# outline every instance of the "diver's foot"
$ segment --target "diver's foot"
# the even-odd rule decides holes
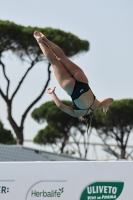
[[[58,61],[59,60],[61,59],[59,58],[58,58],[51,48],[50,47],[47,42],[48,40],[46,36],[40,32],[36,30],[33,35],[39,44],[40,43],[44,43],[52,52]]]
[[[40,43],[44,43],[44,38],[45,40],[46,36],[40,32],[36,30],[33,35],[39,44]]]

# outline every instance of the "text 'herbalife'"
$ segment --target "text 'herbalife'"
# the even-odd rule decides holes
[[[49,192],[42,190],[44,191],[39,192],[41,191],[31,190],[31,197],[61,197],[61,195],[64,191],[64,188],[59,188],[59,190],[55,190],[47,191]]]
[[[97,182],[87,186],[84,190],[81,196],[80,200],[90,200],[94,199],[92,200],[105,199],[116,200],[120,195],[122,192],[124,185],[124,183],[122,182]]]

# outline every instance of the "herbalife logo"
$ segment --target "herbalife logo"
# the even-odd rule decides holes
[[[119,197],[122,192],[124,185],[124,183],[122,182],[96,182],[86,187],[81,195],[80,200],[101,200],[106,199],[115,200]]]
[[[4,186],[0,186],[0,194],[7,194],[9,192],[9,188],[8,188]]]
[[[44,191],[44,190],[40,192],[41,191],[31,190],[31,197],[61,197],[61,195],[64,191],[64,188],[59,188],[58,190]]]
[[[84,91],[82,88],[80,91],[80,93]]]

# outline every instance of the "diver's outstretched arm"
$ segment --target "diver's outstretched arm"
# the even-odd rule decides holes
[[[50,89],[52,88],[47,88],[46,91],[47,93],[51,94],[52,97],[54,101],[58,108],[59,108],[64,112],[74,117],[80,117],[76,115],[73,108],[70,107],[64,104],[59,100],[54,91],[55,89],[56,88]]]

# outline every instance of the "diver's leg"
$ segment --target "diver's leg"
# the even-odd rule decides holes
[[[83,71],[80,67],[75,64],[69,59],[66,57],[64,53],[60,47],[49,40],[41,33],[37,31],[34,34],[34,38],[35,36],[35,34],[40,34],[40,36],[43,40],[44,42],[53,53],[58,61],[59,59],[60,61],[71,75],[72,75],[72,77],[78,81],[79,81],[83,82],[88,83],[88,80]]]
[[[43,43],[39,43],[39,45],[43,53],[46,58],[51,64],[53,68],[55,76],[58,82],[63,89],[70,95],[72,94],[73,88],[75,84],[75,81],[71,75],[67,70],[62,64],[59,60],[56,59],[56,58],[50,49]]]

